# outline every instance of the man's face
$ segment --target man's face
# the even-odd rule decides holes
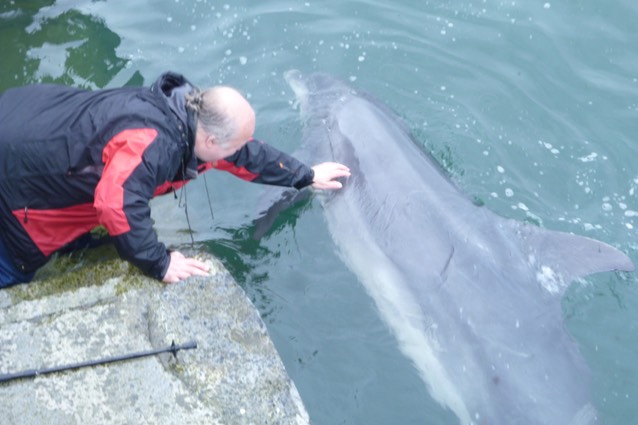
[[[199,160],[206,162],[213,162],[228,157],[232,155],[244,146],[247,142],[253,138],[255,123],[254,114],[250,114],[244,121],[237,135],[224,145],[218,144],[213,136],[202,134],[197,135],[194,151]]]

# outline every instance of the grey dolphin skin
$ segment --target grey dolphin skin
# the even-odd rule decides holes
[[[316,161],[333,160],[347,164],[353,173],[341,190],[323,197],[324,214],[343,261],[356,275],[375,302],[379,312],[396,337],[402,352],[413,362],[433,399],[457,416],[461,425],[586,425],[601,422],[591,399],[590,370],[565,327],[559,299],[572,280],[594,273],[614,270],[633,271],[633,263],[625,254],[607,244],[584,237],[552,231],[497,216],[486,208],[477,206],[459,190],[434,159],[417,146],[406,128],[390,110],[329,75],[288,71],[285,77],[297,96],[304,124],[304,147]]]

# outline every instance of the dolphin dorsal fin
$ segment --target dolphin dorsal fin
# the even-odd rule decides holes
[[[596,273],[611,271],[634,271],[634,265],[631,259],[624,253],[612,246],[597,240],[573,234],[549,230],[529,224],[508,220],[510,226],[514,227],[515,232],[520,239],[522,251],[527,253],[530,263],[537,268],[537,278],[540,284],[551,293],[562,295],[572,281]]]

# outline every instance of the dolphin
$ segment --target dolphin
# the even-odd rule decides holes
[[[504,218],[473,202],[464,194],[435,159],[419,147],[402,121],[388,107],[328,74],[286,71],[285,78],[296,95],[304,125],[303,151],[314,160],[334,160],[348,165],[352,171],[342,190],[323,196],[322,203],[327,225],[344,263],[356,274],[394,335],[403,354],[412,361],[432,398],[456,415],[461,425],[587,425],[600,422],[592,401],[590,371],[564,323],[560,299],[570,282],[590,274],[615,270],[631,271],[635,268],[628,256],[606,243],[580,236],[554,231]]]

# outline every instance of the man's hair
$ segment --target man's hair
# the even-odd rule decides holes
[[[216,144],[223,147],[228,144],[235,135],[238,129],[235,117],[231,116],[224,104],[223,100],[222,91],[230,88],[222,86],[217,86],[202,91],[194,90],[186,96],[186,104],[189,109],[196,113],[197,118],[203,129],[206,133],[212,135],[215,139]]]

